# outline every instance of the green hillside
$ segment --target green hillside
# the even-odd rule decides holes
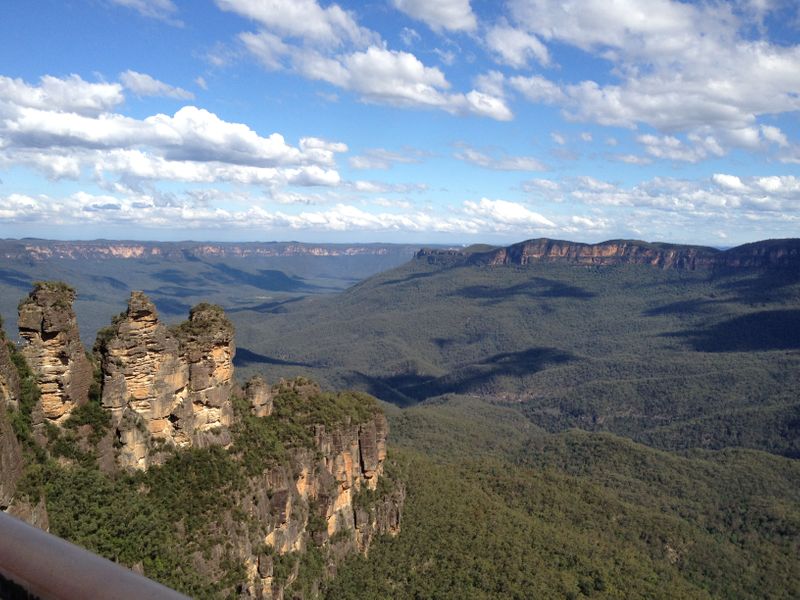
[[[800,352],[800,276],[796,270],[662,270],[642,265],[591,267],[557,264],[518,266],[443,266],[416,259],[405,266],[377,275],[335,296],[311,298],[289,305],[280,314],[238,313],[241,367],[263,370],[272,378],[301,372],[335,387],[354,386],[403,407],[443,395],[471,395],[515,407],[534,424],[555,432],[571,428],[614,432],[664,449],[740,446],[800,457]]]

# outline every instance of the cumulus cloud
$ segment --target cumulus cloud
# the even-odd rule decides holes
[[[533,212],[521,204],[504,200],[494,200],[483,197],[479,202],[468,201],[464,203],[467,214],[486,219],[497,224],[495,229],[528,228],[539,229],[556,227],[556,224],[537,212]]]
[[[293,57],[296,69],[308,78],[325,81],[338,87],[357,92],[364,101],[403,107],[436,108],[458,115],[471,114],[501,120],[510,120],[513,116],[503,99],[475,90],[465,94],[448,92],[450,85],[441,70],[435,67],[427,67],[413,54],[370,45],[367,50],[335,57],[329,57],[311,50],[296,53]]]
[[[458,144],[459,149],[454,153],[454,157],[460,160],[488,169],[502,171],[540,171],[547,170],[547,167],[536,158],[527,156],[513,156],[502,153],[498,155],[493,156],[470,146],[465,144]]]
[[[690,3],[673,0],[633,0],[611,3],[600,0],[511,0],[509,7],[515,27],[547,43],[569,44],[611,62],[618,82],[608,83],[589,80],[563,85],[539,78],[511,82],[529,101],[559,104],[570,118],[612,126],[634,127],[645,123],[665,134],[690,133],[711,135],[732,145],[755,149],[759,144],[757,121],[761,116],[800,110],[800,45],[781,45],[752,37],[751,21],[745,20],[726,3]],[[764,139],[781,145],[781,137],[770,129],[760,131]]]
[[[435,31],[449,30],[454,31],[474,31],[477,26],[477,20],[471,9],[469,0],[392,0],[394,6],[409,16],[425,23]]]
[[[109,172],[137,178],[209,182],[219,180],[253,183],[283,182],[299,185],[335,185],[341,180],[335,168],[335,155],[347,151],[346,144],[310,137],[301,139],[297,147],[289,145],[279,133],[262,136],[244,124],[225,121],[209,111],[192,106],[184,106],[173,115],[157,114],[141,120],[107,111],[122,100],[118,84],[88,84],[76,76],[63,80],[45,77],[39,86],[31,86],[19,80],[0,78],[0,165],[25,165],[42,170],[50,177],[79,177],[84,167],[90,168],[99,176]],[[80,99],[79,92],[88,96]]]
[[[712,136],[703,137],[695,134],[690,134],[688,138],[690,145],[673,136],[658,136],[647,134],[636,137],[638,141],[644,145],[646,153],[655,158],[696,163],[710,156],[723,156],[725,152],[717,140]]]
[[[533,102],[540,102],[550,104],[557,104],[562,102],[566,99],[566,95],[562,90],[559,85],[541,76],[532,76],[526,77],[520,76],[516,76],[509,79],[509,85],[527,99]]]
[[[486,45],[493,53],[499,62],[517,68],[527,67],[530,60],[533,59],[541,65],[546,66],[550,64],[550,57],[548,49],[536,36],[519,29],[512,27],[506,23],[491,27],[487,32],[485,37]]]
[[[743,177],[730,174],[717,173],[707,180],[686,180],[658,177],[631,187],[625,187],[587,177],[575,179],[566,193],[573,199],[590,206],[621,207],[640,209],[654,209],[675,215],[694,218],[702,217],[712,219],[760,219],[769,214],[770,218],[778,220],[788,218],[800,195],[800,179],[793,176]]]
[[[223,10],[233,12],[259,23],[269,31],[279,35],[298,39],[317,44],[337,46],[347,42],[364,45],[378,41],[378,35],[358,25],[353,15],[335,3],[323,8],[316,0],[216,0],[216,4]]]
[[[132,70],[128,70],[120,74],[120,81],[124,87],[139,96],[157,96],[188,100],[194,98],[194,94],[180,87],[175,87],[158,80],[147,74],[137,72]]]
[[[122,86],[116,83],[92,83],[84,81],[80,76],[74,74],[62,79],[47,75],[41,77],[38,86],[29,84],[20,79],[14,79],[0,75],[0,102],[15,107],[22,107],[54,111],[70,112],[82,115],[95,115],[113,109],[124,101]]]
[[[450,91],[451,86],[440,68],[427,66],[413,53],[389,49],[377,33],[360,26],[353,15],[335,4],[323,8],[314,0],[268,0],[264,2],[253,0],[217,0],[218,7],[254,20],[260,27],[259,31],[239,33],[238,39],[242,46],[268,70],[287,69],[308,79],[322,81],[357,94],[365,102],[411,108],[440,109],[455,115],[474,115],[505,121],[514,116],[502,97],[488,93],[484,90],[471,90],[463,93]],[[404,0],[401,8],[431,24],[436,22],[437,15],[446,20],[449,28],[459,28],[461,22],[454,14],[471,13],[468,2],[419,3]],[[413,30],[403,30],[403,40],[415,40]],[[449,65],[448,53],[439,53],[444,63]]]

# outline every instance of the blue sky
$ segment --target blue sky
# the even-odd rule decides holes
[[[800,218],[800,13],[796,0],[681,2],[670,0],[385,0],[337,3],[320,0],[89,0],[25,2],[9,0],[0,21],[0,236],[75,239],[378,241],[429,243],[511,242],[538,236],[593,242],[621,237],[726,246],[767,238],[797,237]]]

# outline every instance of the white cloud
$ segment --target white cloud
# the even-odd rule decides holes
[[[487,31],[485,39],[488,48],[492,51],[499,62],[517,68],[527,67],[530,59],[536,60],[539,64],[546,66],[550,64],[550,56],[547,48],[536,36],[510,26],[506,23],[494,26]]]
[[[216,4],[223,10],[233,12],[257,22],[269,31],[280,35],[303,40],[310,43],[335,46],[348,42],[365,45],[379,41],[377,34],[359,26],[351,13],[343,9],[337,4],[332,4],[324,8],[314,0],[216,0]]]
[[[139,96],[154,96],[169,97],[177,99],[194,99],[194,94],[180,87],[175,87],[158,80],[147,74],[137,72],[132,70],[128,70],[120,74],[120,81],[124,87]]]
[[[471,9],[469,0],[392,0],[394,7],[413,18],[425,23],[435,31],[449,30],[454,31],[474,31],[477,26],[477,20]]]
[[[572,199],[591,206],[621,207],[658,210],[675,218],[682,217],[693,219],[734,220],[771,218],[779,221],[789,216],[800,197],[800,179],[794,176],[742,177],[729,174],[715,174],[708,180],[693,181],[658,177],[628,188],[590,178],[576,178],[568,192]]]
[[[488,169],[503,171],[543,171],[548,168],[536,158],[527,156],[512,156],[504,154],[497,156],[493,156],[465,144],[458,144],[459,149],[454,153],[454,157],[460,160]]]
[[[417,31],[412,28],[405,27],[400,31],[400,36],[403,43],[407,46],[411,46],[420,41],[421,37]]]
[[[556,132],[552,132],[550,135],[552,140],[557,144],[562,146],[566,144],[566,140],[563,135],[560,134]]]
[[[370,169],[385,170],[390,168],[395,164],[412,164],[421,162],[424,157],[428,156],[428,153],[414,148],[406,147],[398,151],[393,151],[381,148],[374,148],[365,150],[361,155],[354,156],[349,159],[350,167],[357,169]]]
[[[563,101],[567,98],[564,93],[558,85],[540,76],[532,76],[526,77],[520,76],[516,76],[509,79],[510,85],[527,99],[533,102],[541,102],[551,104],[555,104]]]
[[[613,154],[608,157],[612,160],[629,164],[644,165],[650,164],[654,161],[649,157],[632,154]]]
[[[733,190],[745,190],[746,188],[739,177],[733,175],[721,174],[714,174],[711,180],[721,188]]]
[[[309,137],[300,139],[297,148],[288,144],[278,132],[264,137],[244,124],[224,121],[211,112],[192,106],[185,106],[172,115],[158,114],[140,120],[111,112],[98,112],[117,103],[120,86],[108,84],[87,84],[74,76],[65,80],[44,77],[40,86],[32,86],[18,80],[0,79],[0,166],[26,165],[35,168],[54,178],[67,177],[78,178],[84,168],[92,169],[100,179],[106,173],[150,180],[163,179],[185,181],[212,182],[217,180],[262,184],[335,185],[341,180],[335,168],[336,154],[348,151],[345,144]],[[78,98],[76,90],[83,90],[88,98]],[[37,108],[50,104],[52,109]]]
[[[765,125],[762,125],[760,129],[763,136],[767,141],[777,144],[779,147],[786,148],[789,144],[786,135],[777,127]]]
[[[583,141],[588,142],[592,142],[593,138],[592,134],[589,132],[581,132],[580,136]]]
[[[358,180],[351,183],[353,189],[358,192],[375,194],[396,193],[404,194],[413,193],[419,193],[428,189],[427,184],[409,184],[405,183],[397,184],[383,182]]]
[[[269,32],[262,31],[257,33],[245,32],[239,34],[239,39],[244,45],[247,50],[256,57],[262,66],[269,70],[278,70],[283,68],[283,60],[291,51],[290,46],[284,43],[280,37]]]
[[[172,21],[172,16],[177,12],[177,8],[172,0],[109,0],[111,3],[134,10],[143,16],[163,20],[177,24],[180,22]]]
[[[449,93],[450,84],[438,68],[425,66],[417,57],[410,53],[371,46],[367,50],[331,58],[314,51],[305,51],[294,54],[295,68],[309,78],[322,80],[342,88],[357,92],[364,101],[404,107],[434,108],[460,115],[472,114],[506,121],[513,117],[503,99],[474,90],[465,94]]]
[[[47,75],[40,78],[40,84],[36,86],[25,83],[23,80],[0,76],[0,103],[5,102],[17,107],[25,107],[53,111],[71,112],[83,115],[95,115],[112,109],[124,101],[121,85],[116,83],[88,83],[79,76],[74,74],[62,79]]]
[[[486,219],[496,224],[496,229],[512,228],[517,227],[539,229],[556,227],[555,223],[538,213],[530,210],[521,204],[504,200],[495,200],[483,198],[478,202],[468,201],[464,203],[466,214]]]
[[[691,147],[675,136],[657,136],[650,134],[637,136],[637,140],[645,146],[646,153],[655,158],[696,163],[710,156],[721,156],[726,153],[713,136],[702,136],[691,134],[687,138],[693,143]]]
[[[742,20],[727,2],[690,3],[671,0],[627,0],[610,3],[603,0],[512,0],[509,6],[515,26],[545,41],[572,45],[610,62],[619,83],[602,84],[591,80],[560,86],[548,81],[533,81],[526,96],[533,101],[560,104],[570,118],[613,126],[635,127],[642,122],[666,134],[695,132],[747,148],[758,147],[757,120],[763,116],[800,110],[800,45],[780,45],[752,37],[752,21]],[[517,88],[523,88],[523,81],[517,81]],[[765,137],[776,132],[762,133]]]

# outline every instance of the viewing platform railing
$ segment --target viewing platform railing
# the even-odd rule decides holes
[[[186,600],[187,597],[128,569],[21,521],[0,511],[0,599],[7,600],[38,598],[45,600],[157,600]]]

